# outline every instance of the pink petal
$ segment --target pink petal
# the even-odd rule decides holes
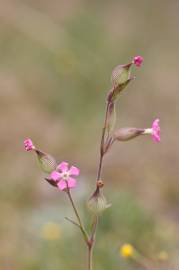
[[[67,186],[66,181],[62,180],[60,180],[57,185],[60,190],[65,190],[63,189],[67,188]]]
[[[69,171],[69,174],[72,175],[78,176],[80,172],[80,171],[77,167],[73,166],[72,165]]]
[[[55,180],[53,181],[58,181],[60,178],[60,173],[56,171],[53,171],[50,175],[50,179]]]
[[[35,148],[31,139],[28,139],[24,140],[24,146],[26,150],[26,151],[30,151],[34,149],[35,149]]]
[[[143,57],[141,56],[135,56],[133,60],[133,63],[138,67],[140,67],[142,65],[143,61]]]
[[[152,125],[152,138],[155,140],[153,141],[160,142],[160,125],[159,124],[160,120],[159,119],[155,119]]]
[[[152,127],[153,129],[160,128],[159,126],[160,118],[159,120],[158,118],[154,120],[152,124]]]
[[[66,162],[62,162],[57,166],[57,170],[62,172],[66,172],[68,169],[68,163]]]
[[[69,177],[68,182],[68,187],[70,188],[74,188],[76,185],[76,180],[73,178]]]
[[[152,134],[152,137],[155,142],[160,142],[160,136],[156,135],[157,134]]]

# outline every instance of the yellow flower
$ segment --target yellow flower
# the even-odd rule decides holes
[[[120,249],[120,253],[122,257],[128,257],[126,258],[130,257],[133,257],[134,253],[134,249],[132,245],[130,244],[125,244],[123,245],[122,245]]]
[[[41,229],[41,237],[46,240],[56,240],[60,238],[61,234],[61,230],[60,226],[56,223],[52,222],[47,222],[49,223],[44,224]]]

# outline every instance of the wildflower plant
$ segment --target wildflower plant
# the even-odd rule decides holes
[[[70,202],[77,220],[74,220],[67,218],[68,221],[77,226],[80,230],[88,251],[87,269],[92,270],[93,266],[92,262],[93,258],[93,251],[95,244],[97,226],[99,217],[101,217],[103,211],[111,206],[107,201],[103,193],[104,183],[102,179],[103,160],[105,155],[110,151],[114,143],[123,142],[133,139],[142,135],[150,135],[156,143],[160,141],[160,132],[159,119],[155,119],[152,124],[152,127],[148,128],[127,127],[123,128],[115,129],[116,115],[115,107],[120,95],[120,94],[135,77],[131,77],[131,69],[133,65],[140,67],[143,62],[143,58],[140,56],[135,56],[130,63],[123,65],[119,65],[113,69],[111,78],[112,84],[112,88],[108,91],[106,101],[106,109],[102,131],[99,155],[99,161],[96,180],[96,186],[92,194],[88,200],[87,204],[92,216],[92,225],[90,231],[87,231],[81,219],[80,214],[72,197],[71,190],[77,186],[77,177],[79,176],[80,172],[79,168],[73,165],[69,166],[68,162],[63,161],[58,164],[52,156],[41,151],[34,145],[31,139],[26,139],[24,142],[25,149],[28,151],[32,151],[36,153],[38,159],[42,169],[48,175],[44,178],[47,182],[56,188],[61,192],[65,192]],[[121,251],[122,256],[127,257],[133,256],[134,250],[131,245],[125,245]]]

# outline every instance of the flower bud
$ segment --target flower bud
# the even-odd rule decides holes
[[[25,139],[24,142],[24,146],[26,151],[30,151],[35,150],[35,145],[34,147],[33,143],[31,139]]]
[[[96,190],[89,200],[88,199],[87,205],[90,211],[97,215],[101,213],[105,210],[111,206],[111,204],[108,204],[106,199],[98,185]]]
[[[142,65],[143,61],[143,57],[141,56],[135,56],[133,59],[132,63],[137,67],[140,67]]]
[[[123,84],[127,82],[127,81],[130,77],[130,68],[132,64],[132,63],[124,65],[119,65],[114,68],[112,72],[111,80],[114,87],[118,87],[118,86]]]
[[[121,128],[115,132],[114,136],[114,140],[123,141],[127,141],[132,139],[142,134],[143,134],[144,130],[145,129],[131,128]]]
[[[51,173],[52,171],[56,169],[57,164],[55,159],[50,155],[42,152],[41,151],[36,149],[35,152],[36,152],[39,163],[42,170],[47,173]]]

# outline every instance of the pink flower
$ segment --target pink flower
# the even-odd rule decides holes
[[[70,190],[70,188],[74,188],[76,185],[76,179],[70,176],[78,176],[80,172],[80,171],[77,167],[73,166],[72,165],[69,170],[68,167],[69,169],[69,164],[66,162],[62,162],[57,166],[56,170],[51,173],[50,178],[57,183],[58,188],[61,190],[63,190],[67,188],[67,186]]]
[[[24,144],[26,151],[30,151],[35,149],[35,145],[34,147],[33,143],[31,139],[26,139],[25,141],[24,139]]]
[[[160,142],[160,127],[159,123],[160,121],[159,119],[155,119],[152,124],[152,128],[150,128],[144,129],[143,135],[144,134],[150,134],[155,142]]]
[[[142,65],[143,61],[143,57],[141,56],[135,56],[133,59],[133,64],[134,64],[138,67],[140,67]]]
[[[154,141],[159,142],[160,142],[160,125],[159,124],[160,120],[159,119],[155,119],[152,124],[152,137]]]

